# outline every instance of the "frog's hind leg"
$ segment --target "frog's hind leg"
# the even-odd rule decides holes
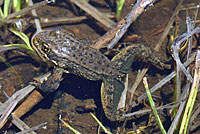
[[[119,118],[122,112],[119,109],[118,111],[118,106],[122,92],[124,91],[124,84],[120,81],[116,79],[108,78],[104,78],[103,81],[101,88],[101,99],[103,108],[106,116],[109,120],[113,121],[117,121]]]
[[[131,45],[125,48],[118,53],[112,60],[113,65],[118,69],[124,72],[129,72],[131,70],[131,66],[134,60],[138,60],[134,58],[136,57],[136,56],[140,58],[138,59],[144,61],[142,62],[147,62],[151,63],[158,68],[163,70],[163,69],[167,68],[168,69],[172,66],[168,64],[166,64],[166,59],[165,61],[161,55],[150,48],[145,46],[141,44],[131,44]]]

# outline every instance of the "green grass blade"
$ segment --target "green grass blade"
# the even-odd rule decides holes
[[[27,49],[34,52],[33,48],[31,46],[28,36],[22,32],[12,29],[9,30],[14,33],[16,35],[20,37],[26,44],[27,45]]]
[[[162,133],[165,134],[166,134],[166,132],[161,121],[159,116],[155,107],[155,104],[151,95],[151,93],[148,86],[147,79],[145,76],[143,79],[143,81],[146,91],[149,101],[150,104],[153,111],[153,113],[159,126]]]
[[[5,45],[1,45],[0,47],[22,47],[27,49],[30,50],[27,46],[26,44],[9,44]]]
[[[117,5],[116,14],[116,18],[119,19],[121,14],[122,9],[125,2],[125,0],[117,0]]]
[[[58,119],[68,128],[73,131],[74,134],[82,134],[76,130],[63,120],[60,118]]]
[[[198,91],[199,84],[200,80],[200,68],[199,70],[200,66],[200,52],[198,49],[197,53],[195,65],[195,68],[194,77],[190,93],[186,106],[183,117],[181,125],[179,132],[179,134],[186,134],[187,132],[188,125],[190,120],[191,115],[194,105]]]
[[[7,17],[8,15],[9,8],[10,0],[4,0],[4,10],[3,14],[4,14],[3,18]]]
[[[113,134],[107,130],[103,125],[96,117],[93,113],[90,113],[95,120],[96,120],[99,125],[104,131],[104,132],[108,134]]]
[[[21,0],[13,0],[13,8],[15,12],[16,12],[21,10],[21,6],[22,2]]]
[[[0,15],[2,19],[4,15],[2,9],[0,7]]]

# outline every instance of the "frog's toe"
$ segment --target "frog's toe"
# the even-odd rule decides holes
[[[167,63],[161,62],[156,66],[156,67],[161,70],[167,69],[171,69],[172,67],[172,65]]]
[[[37,78],[33,78],[33,81],[31,82],[29,82],[29,84],[35,86],[36,87],[40,87],[40,85],[44,82],[41,81]],[[45,79],[46,79],[46,78],[45,77]]]

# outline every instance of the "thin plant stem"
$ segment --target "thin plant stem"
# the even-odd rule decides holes
[[[183,117],[183,118],[179,132],[179,134],[186,134],[188,125],[192,111],[194,105],[194,101],[195,102],[198,90],[200,78],[200,52],[198,49],[197,53],[195,65],[195,68],[194,79],[190,93],[186,106],[185,111]]]
[[[149,101],[150,104],[153,111],[153,113],[159,126],[162,133],[162,134],[166,134],[166,132],[163,126],[157,111],[155,107],[155,104],[151,95],[151,93],[148,86],[147,79],[145,76],[143,79],[143,81],[146,91]]]

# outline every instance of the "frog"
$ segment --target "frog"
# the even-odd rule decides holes
[[[132,44],[124,48],[110,60],[110,59],[98,50],[92,47],[92,45],[86,44],[75,36],[75,34],[70,30],[66,28],[62,27],[43,28],[43,31],[36,33],[32,36],[31,43],[33,48],[38,55],[45,61],[53,63],[55,67],[55,72],[59,72],[60,75],[54,75],[59,79],[54,83],[58,83],[61,80],[63,70],[66,70],[74,74],[87,79],[94,81],[102,81],[101,94],[101,100],[103,109],[106,116],[110,121],[116,121],[120,120],[121,115],[126,112],[118,108],[118,106],[122,92],[124,91],[124,83],[122,80],[131,70],[132,63],[133,63],[136,57],[138,57],[144,62],[150,63],[160,69],[169,68],[169,64],[157,53],[148,47],[142,44]],[[41,90],[45,92],[51,92],[57,89],[45,89],[45,88]],[[57,88],[59,84],[56,87],[54,86],[52,87]]]

